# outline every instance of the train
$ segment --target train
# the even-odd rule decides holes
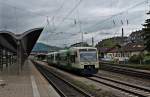
[[[59,67],[63,69],[71,71],[84,75],[92,75],[97,73],[99,69],[98,52],[96,48],[94,47],[72,47],[66,50],[61,50],[57,52],[53,52],[49,53],[45,56],[47,56],[47,61],[48,63],[53,65],[54,66]]]

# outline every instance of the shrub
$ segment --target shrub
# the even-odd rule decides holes
[[[142,54],[138,54],[140,55],[134,55],[130,57],[129,62],[132,63],[137,64],[141,64],[142,63],[144,58]]]
[[[150,64],[150,54],[146,54],[144,57],[144,64]]]

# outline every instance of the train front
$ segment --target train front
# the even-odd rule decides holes
[[[98,72],[99,68],[98,56],[97,49],[95,48],[87,48],[85,49],[79,49],[79,57],[80,65],[81,63],[83,70],[82,68],[82,73],[85,74],[89,75],[94,74],[96,74]]]

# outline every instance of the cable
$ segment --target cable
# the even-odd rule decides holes
[[[87,32],[95,32],[93,31],[87,31],[84,29],[91,28],[89,29],[96,27],[96,26],[104,23],[105,22],[110,20],[119,15],[121,15],[125,13],[125,12],[129,12],[127,11],[142,4],[145,3],[145,0],[143,1],[138,3],[134,5],[123,11],[116,14],[112,15],[109,17],[101,21],[100,21],[93,25],[85,28],[82,28]],[[56,34],[59,33],[58,31]],[[103,24],[103,26],[104,26],[104,25]],[[103,29],[103,28],[102,27],[102,29]]]
[[[113,15],[110,17],[99,22],[98,22],[95,24],[87,28],[92,28],[107,21],[113,18],[114,17],[122,14],[133,8],[138,6],[146,2],[146,0],[143,1],[138,3],[131,7],[130,7],[127,9],[114,15]]]
[[[50,27],[51,28],[50,25],[51,20],[53,23],[53,27],[54,25],[54,18],[63,7],[65,2],[63,1],[61,5],[60,4],[60,8],[59,6],[57,10],[56,8],[56,12],[55,16],[52,17],[50,21],[49,20],[49,16],[46,17],[46,19],[47,23],[42,32],[44,32],[45,29],[48,34],[48,32],[50,32],[52,33],[52,31],[51,29],[49,30],[48,28]],[[48,37],[47,40],[48,42]],[[48,36],[48,35],[47,34],[47,36]],[[47,29],[47,30],[46,30],[46,29]]]
[[[95,24],[87,28],[94,28],[96,26],[105,22],[113,18],[113,17],[117,17],[115,16],[121,15],[127,11],[131,9],[140,5],[144,3],[146,1],[141,1],[143,2],[138,3],[131,7],[130,7],[127,9],[114,15],[113,15],[106,19],[98,22]],[[72,12],[69,14],[68,12],[69,15],[63,18],[63,20],[60,24],[64,22],[64,21],[69,18],[67,18]],[[55,34],[59,33],[61,32],[58,32]],[[94,27],[93,27],[93,26],[94,26]]]
[[[58,26],[59,27],[69,16],[70,15],[71,15],[74,10],[79,6],[82,1],[83,0],[79,0],[79,2],[72,8],[73,9],[69,11],[69,12],[63,19]]]

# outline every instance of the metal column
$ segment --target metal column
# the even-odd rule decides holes
[[[3,69],[2,56],[2,48],[0,48],[0,71],[4,70]]]
[[[18,76],[21,72],[21,62],[22,64],[21,60],[22,56],[21,58],[21,41],[19,40],[17,40],[17,59],[18,71]]]

